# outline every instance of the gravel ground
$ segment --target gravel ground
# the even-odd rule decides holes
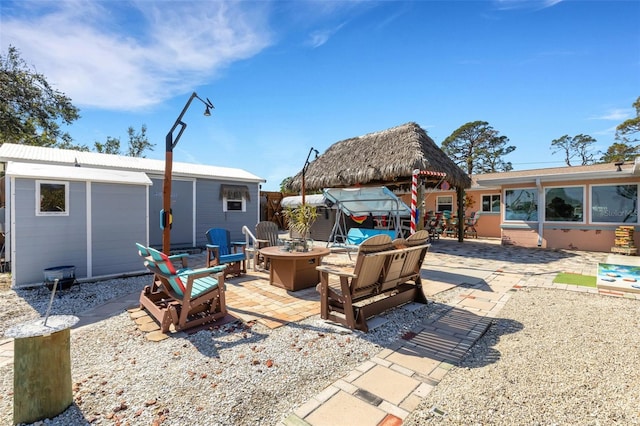
[[[125,313],[71,333],[72,373],[74,404],[58,417],[39,424],[62,425],[98,424],[103,425],[275,425],[335,380],[374,355],[413,326],[454,300],[461,289],[454,289],[436,296],[436,302],[412,312],[399,308],[386,313],[389,322],[369,333],[345,333],[328,326],[317,317],[272,330],[257,324],[235,324],[175,337],[155,343],[147,340]],[[454,367],[405,421],[405,425],[433,424],[490,425],[640,424],[640,353],[637,342],[640,330],[640,302],[632,300],[551,289],[530,288],[515,291],[490,328],[458,366]],[[136,291],[149,282],[148,276],[77,285],[57,297],[51,314],[77,314],[112,297]],[[45,314],[51,292],[43,288],[28,290],[0,290],[0,330]],[[13,369],[11,365],[0,368],[0,425],[12,423]]]
[[[632,300],[558,290],[526,289],[513,294],[492,327],[476,344],[458,366],[453,368],[403,424],[412,426],[431,424],[490,425],[640,425],[640,351],[637,346],[640,333],[640,302]]]
[[[150,343],[125,313],[71,333],[72,376],[74,404],[59,416],[42,424],[61,425],[103,424],[160,425],[276,425],[292,411],[359,364],[375,355],[386,345],[396,340],[418,322],[442,308],[437,304],[430,304],[413,311],[397,309],[387,313],[388,323],[367,334],[348,332],[328,325],[317,317],[271,330],[259,324],[234,324]],[[62,314],[76,314],[105,299],[106,288],[117,288],[118,292],[148,283],[149,276],[131,279],[75,286],[56,300],[54,312]],[[46,311],[50,292],[45,289],[2,292],[12,303],[3,303],[0,309],[3,326],[8,317],[14,323],[33,318]],[[13,376],[12,365],[0,368],[0,424],[12,424]]]

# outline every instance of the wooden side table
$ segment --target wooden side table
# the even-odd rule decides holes
[[[311,250],[306,252],[290,252],[282,250],[281,246],[258,249],[260,254],[270,261],[269,278],[271,286],[272,285],[284,288],[290,291],[295,291],[315,286],[319,283],[320,277],[316,267],[320,266],[322,257],[327,256],[331,251],[327,248],[315,247]]]

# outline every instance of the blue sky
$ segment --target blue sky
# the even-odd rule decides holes
[[[126,149],[127,127],[147,125],[149,140],[157,145],[146,157],[164,159],[164,140],[193,90],[216,105],[211,117],[202,116],[205,107],[195,99],[184,118],[188,126],[175,149],[174,160],[240,168],[266,179],[265,190],[278,190],[281,180],[300,171],[311,146],[322,152],[337,141],[415,121],[439,144],[460,126],[470,121],[484,120],[518,148],[506,157],[518,169],[562,166],[563,156],[550,151],[551,141],[565,135],[589,134],[598,140],[596,150],[604,151],[614,140],[615,126],[636,115],[631,105],[640,94],[640,1],[534,0],[398,2],[394,1],[123,1],[3,1],[0,5],[0,46],[5,55],[10,44],[18,48],[22,56],[80,108],[81,118],[66,128],[76,142],[93,147],[94,142],[118,136]]]

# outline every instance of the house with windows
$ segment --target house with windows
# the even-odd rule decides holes
[[[561,249],[571,249],[608,252],[614,244],[616,228],[622,225],[638,226],[638,187],[640,183],[640,161],[620,163],[611,163],[582,166],[548,168],[475,175],[472,186],[466,190],[466,212],[480,212],[476,228],[479,236],[501,238],[503,244],[511,244],[526,247],[537,247]],[[425,209],[435,211],[452,210],[457,201],[455,192],[445,187],[425,193]],[[635,244],[640,243],[636,232]]]
[[[4,143],[0,148],[0,165],[4,181],[1,199],[4,215],[0,219],[4,236],[3,261],[9,263],[12,273],[12,287],[19,287],[43,283],[43,269],[73,265],[77,279],[94,279],[136,272],[144,269],[133,243],[138,242],[159,248],[163,245],[160,215],[163,203],[164,160],[160,160]],[[260,184],[266,180],[240,169],[178,162],[173,162],[171,201],[172,214],[171,250],[206,246],[205,232],[212,227],[222,227],[230,230],[232,239],[243,240],[242,226],[253,227],[260,219]]]

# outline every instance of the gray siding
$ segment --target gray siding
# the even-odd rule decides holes
[[[171,247],[193,247],[193,181],[172,180],[171,202],[173,217],[173,224],[171,230]],[[149,207],[150,221],[150,238],[149,245],[158,248],[162,247],[162,231],[160,228],[160,213],[163,203],[163,179],[152,179],[153,184],[150,191]]]
[[[230,230],[232,241],[244,241],[245,237],[242,233],[242,227],[246,226],[253,231],[258,220],[259,198],[259,185],[256,183],[237,183],[248,186],[250,193],[250,199],[246,203],[246,212],[241,212],[233,211],[224,213],[222,200],[220,196],[220,188],[221,184],[236,184],[233,182],[224,182],[212,180],[199,179],[197,182],[196,191],[197,204],[196,205],[196,246],[205,246],[206,240],[205,234],[208,229],[213,228],[224,228]]]
[[[135,242],[146,243],[146,190],[144,186],[92,183],[91,209],[92,213],[92,241],[93,275],[98,276],[116,273],[136,271],[143,269],[142,264],[135,247]]]
[[[69,182],[69,216],[35,216],[35,202],[36,184],[34,179],[15,179],[15,231],[16,241],[14,249],[17,254],[13,260],[13,271],[18,280],[15,286],[40,283],[44,282],[43,269],[59,266],[72,265],[76,266],[76,277],[85,277],[87,273],[86,262],[87,257],[86,248],[86,230],[87,226],[86,209],[86,186],[84,182]]]

